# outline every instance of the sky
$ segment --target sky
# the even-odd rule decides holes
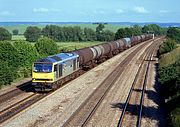
[[[165,23],[170,22],[176,22],[180,23],[180,0],[0,0],[0,22],[7,22],[5,21],[11,22],[19,21],[26,22],[24,21],[35,22],[161,22]]]

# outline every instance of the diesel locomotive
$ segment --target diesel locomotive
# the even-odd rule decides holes
[[[32,68],[32,84],[34,87],[36,91],[48,91],[56,89],[59,86],[63,84],[63,83],[75,78],[82,73],[82,70],[85,69],[94,67],[96,64],[100,63],[125,50],[137,44],[148,40],[153,39],[153,34],[145,34],[138,36],[134,36],[130,38],[125,38],[110,42],[103,43],[98,45],[92,46],[66,53],[62,53],[40,59],[33,63]]]

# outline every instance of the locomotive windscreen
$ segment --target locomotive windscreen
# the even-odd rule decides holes
[[[34,70],[33,68],[34,72],[41,72],[48,73],[52,72],[52,63],[34,63]]]

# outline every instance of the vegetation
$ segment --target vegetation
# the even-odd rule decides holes
[[[60,52],[67,52],[72,51],[77,49],[81,49],[82,48],[91,46],[103,43],[101,42],[93,41],[95,42],[89,41],[91,42],[57,42],[59,49]]]
[[[12,36],[10,32],[9,34],[9,31],[4,28],[0,27],[0,41],[9,40],[11,40]]]
[[[29,43],[25,41],[15,41],[13,44],[13,45],[16,49],[19,57],[18,60],[19,68],[18,70],[19,74],[18,72],[18,77],[29,77],[31,73],[31,68],[32,64],[35,60],[39,58],[39,53],[38,55],[37,51],[34,46],[33,46]]]
[[[161,28],[161,27],[155,24],[148,24],[150,25],[146,25],[142,28],[142,32],[145,33],[150,33],[148,32],[152,33],[151,32],[155,34],[155,36],[159,35],[163,35],[166,34],[166,29],[165,28]]]
[[[176,35],[176,33],[173,34],[174,28],[170,28],[169,27],[167,36],[170,37],[167,41],[163,43],[160,49],[160,66],[158,70],[159,79],[158,79],[162,89],[161,88],[161,93],[165,100],[168,113],[169,125],[167,126],[179,127],[180,125],[180,55],[179,57],[180,51],[180,47],[177,48],[176,43],[178,37],[174,35]],[[176,40],[171,40],[174,39]]]
[[[100,24],[57,24],[57,26],[62,27],[71,27],[78,26],[82,29],[87,28],[89,28],[95,31],[97,26]],[[4,26],[4,28],[11,32],[15,29],[19,30],[19,34],[21,35],[24,34],[24,33],[29,25],[14,25],[12,26]],[[104,24],[105,28],[104,30],[109,30],[113,32],[115,32],[120,28],[130,27],[128,26],[116,25],[108,24]],[[37,27],[41,29],[42,29],[47,25],[38,24],[40,25],[32,25]]]
[[[180,52],[180,47],[179,47],[175,49],[170,52],[163,54],[161,54],[160,59],[160,67],[166,67],[164,66],[169,65],[175,63],[175,61],[178,61],[176,60],[180,58],[180,54],[179,56]]]
[[[12,31],[13,35],[18,35],[19,31],[18,29],[15,29]]]
[[[169,39],[166,40],[163,44],[162,46],[161,44],[160,50],[160,54],[163,54],[171,51],[177,47],[177,45],[175,41],[176,40],[173,40],[169,38]]]
[[[24,35],[27,41],[32,42],[34,42],[38,40],[38,39],[41,35],[41,29],[37,27],[30,26],[28,27],[27,28],[24,34]]]
[[[0,88],[2,85],[6,85],[13,81],[17,76],[16,72],[18,67],[19,67],[19,56],[17,51],[10,42],[2,41],[0,43]]]
[[[168,27],[167,36],[167,37],[173,39],[179,44],[180,44],[180,29],[179,29],[175,27],[170,27],[169,29]]]
[[[27,39],[23,36],[25,35],[13,35],[12,37],[12,41],[22,40],[26,40]]]
[[[41,39],[40,37],[35,45],[36,48],[38,52],[41,56],[45,56],[57,54],[58,52],[58,46],[57,45],[53,40],[46,37],[42,37]]]
[[[96,40],[96,34],[94,30],[89,28],[84,28],[84,41],[92,41]]]
[[[93,29],[88,28],[80,29],[82,28],[78,26],[70,27],[60,27],[56,25],[48,25],[44,28],[42,30],[42,35],[52,39],[55,41],[61,41],[59,42],[68,41],[109,41],[114,40],[114,33],[108,30],[106,30],[104,31],[105,26],[103,24],[99,24],[96,29],[96,33]]]
[[[139,26],[135,25],[133,27],[127,28],[122,28],[118,29],[118,30],[115,34],[115,40],[122,38],[134,36],[141,35],[142,34],[141,30],[143,29]]]

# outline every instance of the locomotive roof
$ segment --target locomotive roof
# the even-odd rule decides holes
[[[49,62],[53,63],[58,62],[62,62],[67,60],[74,59],[78,57],[78,54],[74,53],[62,53],[58,54],[52,56],[48,56],[50,57],[40,59],[35,62]]]

